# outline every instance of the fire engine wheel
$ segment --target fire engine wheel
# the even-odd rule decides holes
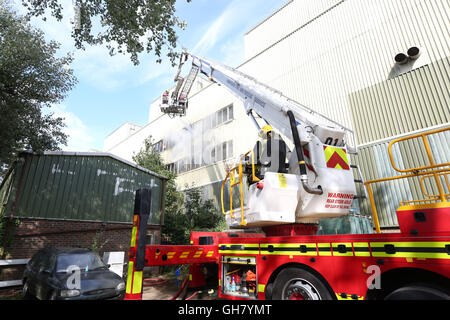
[[[387,295],[384,299],[387,300],[450,300],[450,294],[443,289],[436,286],[432,286],[424,284],[411,284],[397,289]]]
[[[282,270],[275,280],[273,290],[273,300],[331,300],[332,298],[328,290],[322,282],[315,276],[311,273],[303,269],[297,268],[289,268]]]

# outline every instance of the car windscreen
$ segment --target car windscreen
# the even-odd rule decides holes
[[[62,254],[58,255],[56,268],[57,272],[67,272],[71,269],[73,270],[75,265],[77,267],[82,271],[86,271],[93,270],[99,268],[105,267],[105,265],[102,261],[98,255],[92,252],[88,252],[84,253],[78,253]]]

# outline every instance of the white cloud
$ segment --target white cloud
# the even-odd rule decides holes
[[[45,110],[48,112],[53,112],[55,117],[59,117],[64,118],[64,122],[66,125],[62,131],[68,135],[67,146],[59,146],[65,151],[87,151],[92,148],[93,148],[94,138],[90,135],[88,127],[84,124],[82,120],[72,112],[68,111],[65,105],[61,104],[62,105],[55,105],[49,110]]]
[[[251,9],[254,4],[253,1],[247,1],[233,0],[225,9],[220,16],[211,23],[208,27],[208,29],[204,35],[191,51],[202,56],[211,49],[221,40],[230,34],[236,26],[238,28],[247,16],[241,13],[246,12],[251,12]],[[237,37],[242,37],[242,34],[236,34]]]

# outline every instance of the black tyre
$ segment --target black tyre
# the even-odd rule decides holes
[[[31,300],[33,297],[30,292],[29,288],[29,284],[27,280],[25,280],[23,285],[22,292],[22,298],[25,300]]]
[[[329,300],[333,299],[329,291],[320,279],[308,271],[300,268],[286,268],[280,272],[274,282],[272,297],[273,300]]]
[[[387,295],[384,299],[387,300],[450,300],[450,295],[447,291],[439,287],[426,284],[411,284],[399,288],[393,291]]]

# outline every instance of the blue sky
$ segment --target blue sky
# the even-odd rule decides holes
[[[45,32],[46,38],[58,41],[62,46],[59,53],[74,52],[75,60],[71,66],[78,80],[78,84],[61,104],[55,105],[50,110],[57,115],[64,117],[67,125],[66,132],[69,136],[68,147],[62,146],[62,150],[79,151],[86,151],[90,149],[103,149],[103,142],[107,135],[127,121],[142,125],[147,123],[150,103],[166,89],[172,86],[175,72],[166,57],[161,64],[155,63],[156,58],[150,54],[144,53],[139,56],[140,62],[139,66],[134,66],[128,56],[121,54],[111,57],[105,46],[87,47],[85,51],[75,49],[70,34],[72,26],[70,20],[73,16],[72,0],[60,0],[64,8],[64,19],[60,23],[50,17],[45,22],[40,19],[33,19],[32,24]],[[254,26],[284,4],[286,0],[193,0],[189,3],[183,0],[177,0],[177,11],[176,15],[187,23],[187,29],[178,31],[180,51],[183,46],[192,52],[234,66],[239,65],[244,59],[244,34]],[[20,1],[16,0],[18,12],[21,13]]]

